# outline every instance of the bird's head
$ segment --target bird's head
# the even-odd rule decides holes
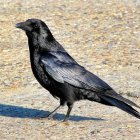
[[[21,22],[16,24],[16,27],[21,29],[25,31],[28,37],[35,35],[44,35],[45,38],[45,35],[47,39],[47,36],[49,40],[49,38],[53,38],[53,37],[49,29],[46,24],[42,21],[38,19],[29,19],[24,22]]]
[[[39,33],[41,29],[46,28],[47,28],[47,25],[42,21],[38,19],[29,19],[24,22],[21,22],[16,24],[16,27],[21,29],[25,31],[25,32],[32,33],[34,32]]]

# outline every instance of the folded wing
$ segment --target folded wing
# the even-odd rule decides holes
[[[56,58],[56,53],[54,56],[51,52],[51,54],[46,54],[49,55],[45,57],[45,56],[41,58],[41,61],[40,61],[43,68],[52,78],[58,82],[62,83],[66,82],[76,87],[88,89],[97,92],[105,91],[107,90],[111,90],[112,88],[107,84],[95,75],[88,71],[83,67],[79,65],[73,61],[67,61],[68,59],[61,61],[57,56]]]

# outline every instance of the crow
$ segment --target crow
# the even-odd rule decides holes
[[[115,106],[128,113],[140,119],[140,113],[130,106],[140,107],[133,102],[123,97],[114,90],[108,84],[92,73],[87,70],[82,66],[77,63],[56,40],[53,36],[48,27],[44,22],[38,19],[29,19],[24,22],[16,23],[16,27],[24,30],[27,36],[28,40],[30,56],[30,59],[32,71],[35,77],[42,86],[43,87],[50,92],[53,97],[60,99],[60,105],[53,111],[47,117],[52,117],[55,111],[60,108],[60,106],[67,104],[68,108],[67,112],[63,121],[67,121],[75,101],[84,100],[86,99],[90,101],[94,101],[106,105],[111,106]]]

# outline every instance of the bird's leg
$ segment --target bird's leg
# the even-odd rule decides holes
[[[51,118],[53,117],[55,112],[62,106],[64,105],[64,101],[60,99],[60,105],[56,108],[46,117]]]
[[[63,121],[64,122],[66,122],[68,119],[73,106],[73,104],[68,104],[70,103],[67,104],[68,108],[67,113]]]
[[[54,114],[56,111],[57,110],[59,109],[61,105],[60,105],[56,108],[51,112],[49,112],[51,113],[47,115],[49,116],[46,117],[51,118],[52,118]]]

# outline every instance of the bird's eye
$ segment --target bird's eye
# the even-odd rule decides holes
[[[35,23],[34,28],[37,29],[38,27],[37,23],[36,25]]]

